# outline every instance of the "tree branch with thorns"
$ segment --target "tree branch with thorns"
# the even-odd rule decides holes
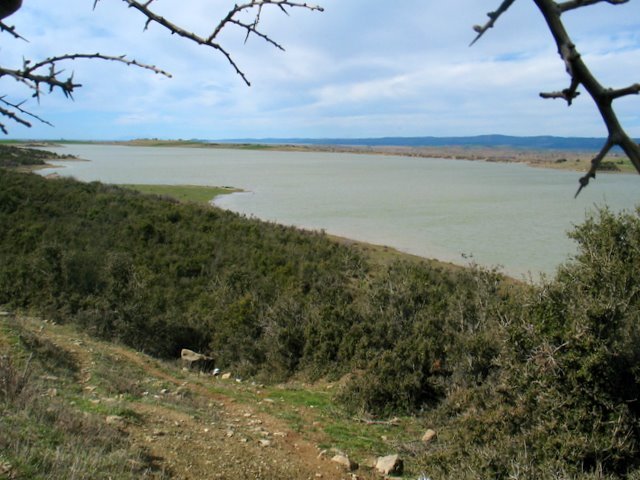
[[[252,35],[283,51],[283,46],[278,43],[269,35],[260,29],[261,12],[265,8],[276,8],[288,15],[291,9],[296,8],[314,11],[323,11],[322,7],[303,2],[283,0],[250,0],[240,4],[235,4],[210,32],[198,34],[165,18],[152,9],[155,0],[148,0],[144,2],[132,0],[122,0],[130,7],[140,12],[146,19],[144,26],[145,31],[152,24],[157,24],[174,34],[199,45],[211,48],[221,53],[246,84],[250,85],[247,76],[235,61],[229,51],[217,41],[219,34],[228,26],[240,28],[245,32],[245,43]],[[43,94],[58,91],[62,92],[66,97],[73,98],[74,91],[83,85],[75,82],[73,74],[64,75],[65,71],[61,65],[66,62],[82,59],[86,59],[111,61],[148,70],[169,77],[169,73],[153,65],[146,64],[122,55],[118,56],[95,53],[74,53],[50,57],[44,60],[36,62],[25,58],[21,67],[12,69],[0,66],[0,78],[10,78],[24,85],[30,93],[30,97],[40,100]],[[31,128],[31,119],[50,125],[52,124],[23,108],[26,101],[13,102],[4,95],[0,97],[0,117]],[[21,8],[23,0],[0,0],[0,31],[9,34],[17,40],[28,41],[17,32],[16,27],[7,25],[3,20]],[[0,121],[0,130],[8,134],[7,126]],[[100,0],[94,0],[93,6],[95,10]],[[249,20],[244,19],[248,14]]]
[[[572,0],[559,3],[553,0],[533,0],[542,14],[553,37],[570,79],[569,87],[560,91],[540,93],[541,97],[547,99],[564,99],[569,107],[580,93],[577,89],[581,86],[588,92],[598,109],[608,132],[608,136],[600,152],[592,159],[589,171],[579,179],[579,186],[576,196],[596,177],[596,172],[601,162],[613,147],[620,146],[640,174],[640,147],[626,132],[622,126],[613,107],[614,100],[630,95],[640,94],[640,84],[636,83],[627,87],[616,89],[603,86],[592,73],[581,57],[564,26],[561,16],[565,12],[594,5],[600,3],[607,3],[613,5],[620,5],[628,2],[628,0]],[[494,26],[499,17],[511,7],[515,0],[504,0],[497,10],[488,14],[489,20],[486,24],[473,27],[478,34],[472,43],[476,42],[488,30]]]

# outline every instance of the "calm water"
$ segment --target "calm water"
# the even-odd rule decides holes
[[[609,205],[613,210],[631,209],[640,202],[640,175],[602,175],[574,200],[579,173],[530,168],[524,165],[338,153],[309,153],[189,148],[155,148],[91,145],[73,145],[54,149],[60,153],[72,153],[91,162],[59,162],[65,167],[42,170],[42,174],[56,173],[86,181],[97,180],[110,183],[185,184],[239,187],[247,192],[220,197],[215,203],[220,207],[289,225],[324,230],[330,233],[392,247],[422,256],[466,264],[465,256],[472,255],[476,262],[486,265],[499,265],[511,275],[550,273],[574,252],[574,246],[565,234],[597,205]]]

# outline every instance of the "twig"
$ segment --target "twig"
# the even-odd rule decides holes
[[[488,12],[489,21],[484,25],[476,25],[472,28],[477,32],[477,36],[474,39],[470,44],[470,46],[474,45],[484,34],[488,30],[494,26],[499,17],[509,9],[515,0],[503,0],[503,1],[497,10],[492,12]]]
[[[593,158],[591,162],[591,166],[589,170],[584,176],[579,179],[579,183],[580,185],[574,197],[576,199],[582,189],[586,187],[589,183],[590,179],[596,179],[596,172],[601,162],[614,145],[614,144],[609,138],[607,140],[599,153]]]
[[[14,38],[23,40],[29,42],[25,38],[18,34],[15,26],[11,26],[11,27],[0,21],[0,31],[3,31],[8,33],[12,35]]]

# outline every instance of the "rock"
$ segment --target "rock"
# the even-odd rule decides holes
[[[106,423],[109,425],[118,426],[122,426],[126,423],[124,417],[116,415],[110,415],[106,417]]]
[[[187,367],[191,369],[197,369],[201,371],[211,371],[214,366],[214,360],[212,357],[201,354],[185,348],[181,349],[181,360],[183,364]]]
[[[270,440],[266,439],[260,439],[259,442],[262,447],[267,447],[271,446],[272,442]]]
[[[403,461],[399,457],[399,455],[396,454],[378,458],[375,467],[378,472],[384,475],[394,474],[395,475],[401,475],[403,471]]]
[[[428,443],[432,441],[436,436],[436,431],[432,430],[433,429],[428,429],[425,433],[422,438],[422,442],[424,443]]]
[[[345,455],[341,454],[338,454],[331,458],[332,463],[333,462],[339,464],[345,467],[348,471],[352,471],[357,469],[358,468],[358,464],[349,459],[349,457]]]
[[[221,379],[226,380],[230,379],[232,375],[230,375],[232,374],[228,372],[226,373],[225,373],[221,375]]]

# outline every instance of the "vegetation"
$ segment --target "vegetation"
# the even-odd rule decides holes
[[[79,382],[81,370],[77,357],[67,350],[15,323],[11,324],[3,322],[0,331],[0,344],[2,351],[0,358],[0,430],[4,433],[0,437],[0,478],[7,479],[113,478],[126,479],[153,478],[171,478],[155,465],[153,459],[145,450],[134,447],[122,431],[104,421],[105,415],[132,419],[133,413],[115,402],[109,406],[92,403],[84,399],[83,389]]]
[[[542,285],[516,285],[492,270],[443,268],[420,262],[388,259],[376,264],[361,251],[318,234],[266,223],[213,208],[188,205],[97,183],[84,184],[69,180],[51,180],[0,169],[0,303],[12,309],[35,311],[59,322],[71,322],[99,337],[114,339],[159,357],[174,357],[183,346],[214,355],[218,365],[270,382],[292,378],[342,380],[336,399],[356,418],[414,413],[439,432],[437,442],[426,445],[404,444],[404,449],[435,478],[640,478],[639,424],[640,360],[638,273],[640,269],[640,212],[616,214],[603,210],[572,233],[580,253]]]
[[[209,204],[217,195],[227,194],[240,191],[231,187],[214,187],[190,185],[153,185],[133,184],[131,185],[123,185],[123,187],[138,191],[147,194],[170,197],[182,202],[192,202],[204,204]]]
[[[0,144],[0,167],[33,167],[44,166],[47,160],[56,159],[67,159],[75,157],[68,155],[64,156],[49,152],[37,149],[16,146],[4,144]]]

